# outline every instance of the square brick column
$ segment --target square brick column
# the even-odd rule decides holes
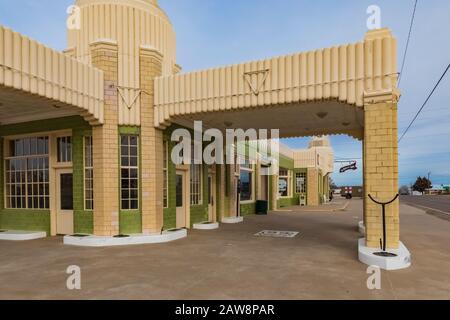
[[[226,192],[226,183],[225,172],[226,172],[224,163],[216,166],[216,170],[218,177],[218,183],[217,187],[219,192],[220,202],[219,209],[219,222],[220,222],[222,218],[226,216],[225,210]],[[216,201],[217,204],[217,200],[219,200],[218,198]]]
[[[398,193],[398,136],[397,113],[397,103],[400,93],[391,91],[383,93],[366,93],[364,111],[364,166],[363,170],[364,184],[364,217],[366,229],[366,244],[368,247],[379,248],[382,237],[382,207],[369,199],[369,194],[376,200],[380,202],[387,202],[392,200]],[[387,248],[395,249],[399,247],[399,200],[386,206]]]
[[[119,234],[119,166],[118,127],[118,95],[117,91],[118,77],[118,51],[117,44],[112,41],[101,40],[91,44],[91,48],[92,64],[104,72],[104,86],[105,90],[104,113],[104,124],[100,126],[93,126],[93,148],[94,194],[94,234],[101,236],[111,236]]]
[[[310,206],[317,206],[320,204],[319,199],[319,180],[318,182],[319,176],[319,170],[316,168],[307,168],[307,205]]]
[[[239,181],[239,177],[237,174],[239,166],[234,164],[230,165],[225,163],[227,174],[225,178],[227,182],[228,188],[228,199],[227,197],[228,205],[228,212],[225,212],[224,217],[236,217],[239,213],[237,207],[237,182]]]
[[[145,234],[156,232],[160,232],[163,226],[163,131],[155,128],[154,123],[154,78],[162,75],[162,61],[163,57],[159,52],[152,48],[143,46],[140,50],[140,84],[142,92],[141,95],[141,189],[142,199],[141,203],[142,211],[142,232]]]
[[[268,177],[269,180],[271,180],[271,194],[270,192],[268,196],[270,199],[270,209],[273,210],[277,210],[278,208],[278,202],[277,204],[278,198],[278,193],[279,179],[279,175],[273,174]]]

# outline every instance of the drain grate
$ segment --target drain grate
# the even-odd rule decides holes
[[[397,255],[393,253],[385,252],[375,252],[377,253],[372,253],[377,256],[390,258],[395,257],[397,257]]]
[[[261,237],[265,237],[284,238],[292,238],[296,237],[299,233],[300,232],[288,231],[283,231],[267,230],[263,230],[263,231],[256,233],[255,236]]]

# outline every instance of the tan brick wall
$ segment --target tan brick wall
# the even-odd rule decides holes
[[[307,171],[307,205],[310,206],[317,206],[320,204],[319,199],[318,192],[319,194],[319,169],[315,168],[308,168]]]
[[[162,71],[162,56],[154,50],[141,48],[140,57],[140,82],[142,91],[141,98],[141,174],[142,198],[142,232],[146,233],[159,232],[163,226],[163,131],[154,127],[154,78],[161,75]]]
[[[229,187],[229,195],[228,199],[229,203],[229,209],[227,213],[224,215],[227,217],[236,217],[238,214],[237,205],[236,200],[237,202],[237,192],[236,188],[237,186],[237,182],[239,178],[235,174],[235,165],[227,165],[228,167],[228,176],[227,176]]]
[[[366,227],[366,236],[367,246],[379,248],[382,237],[382,210],[381,206],[374,203],[367,197],[370,193],[377,201],[386,202],[392,200],[398,192],[398,148],[397,105],[395,97],[391,94],[383,97],[372,100],[368,99],[364,108],[365,112],[364,153],[364,190],[365,194],[364,205],[364,219]],[[399,244],[399,202],[398,200],[386,207],[387,235],[387,248],[398,248]]]
[[[118,186],[119,182],[118,169],[119,164],[118,161],[119,156],[118,151],[118,96],[117,92],[118,76],[118,60],[117,45],[99,42],[91,45],[92,65],[104,71],[105,87],[104,118],[104,125],[93,127],[93,154],[94,176],[94,234],[101,236],[112,236],[119,234],[119,213]]]

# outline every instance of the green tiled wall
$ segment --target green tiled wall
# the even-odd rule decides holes
[[[121,211],[119,217],[119,224],[120,234],[134,234],[141,233],[142,231],[142,214],[138,212],[134,211]]]
[[[255,214],[256,210],[255,205],[255,203],[251,203],[247,204],[241,204],[240,207],[240,212],[241,216],[246,216]]]

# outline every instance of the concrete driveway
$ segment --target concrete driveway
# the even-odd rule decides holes
[[[413,254],[413,266],[406,270],[382,273],[382,290],[369,291],[366,285],[367,277],[366,266],[357,261],[357,241],[360,236],[356,226],[362,218],[362,200],[353,200],[345,211],[331,212],[282,212],[269,215],[247,217],[241,225],[222,225],[217,231],[190,231],[187,239],[167,244],[109,248],[80,248],[63,246],[61,238],[51,238],[22,243],[0,242],[1,261],[0,268],[0,299],[6,299],[450,299],[450,222],[426,214],[418,209],[402,205],[402,239]],[[78,265],[81,269],[82,290],[72,292],[66,288],[66,270],[69,265]],[[299,231],[300,235],[294,238],[277,238],[255,237],[256,232],[267,230]]]

